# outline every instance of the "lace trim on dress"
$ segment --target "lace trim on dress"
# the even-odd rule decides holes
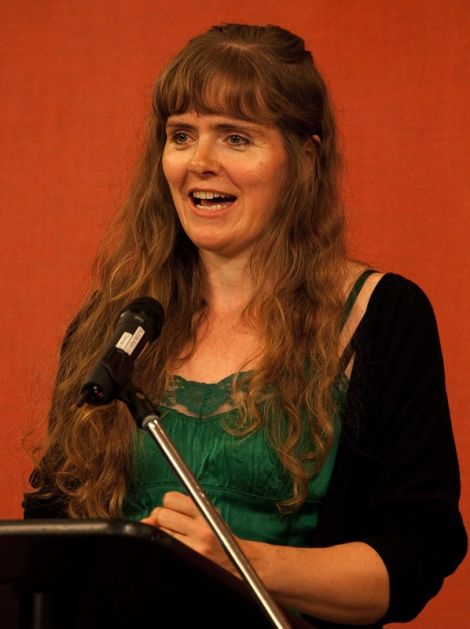
[[[186,380],[182,377],[177,375],[173,376],[173,384],[167,392],[161,406],[173,409],[184,415],[201,419],[206,419],[225,415],[235,410],[236,407],[232,399],[232,391],[233,381],[235,374],[233,374],[216,383],[206,383]]]

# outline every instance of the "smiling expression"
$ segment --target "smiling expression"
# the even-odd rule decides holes
[[[184,113],[170,116],[167,123],[167,138],[163,154],[163,171],[168,182],[179,219],[187,235],[200,250],[213,252],[223,256],[232,257],[249,253],[264,231],[276,208],[287,176],[288,160],[281,134],[276,127],[247,121],[225,115],[214,114],[200,115],[192,110]]]

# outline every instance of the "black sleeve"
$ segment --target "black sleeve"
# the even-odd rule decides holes
[[[65,506],[59,501],[52,498],[47,500],[42,498],[35,497],[34,494],[25,494],[22,505],[23,509],[24,519],[56,519],[61,518],[65,519],[68,517]],[[34,471],[31,475],[30,482],[34,488]]]
[[[382,622],[407,621],[416,616],[430,598],[438,592],[445,577],[455,570],[466,553],[466,537],[458,507],[460,490],[458,466],[447,401],[442,356],[433,310],[426,296],[414,283],[389,273],[379,283],[371,297],[367,311],[354,338],[356,358],[349,389],[349,398],[342,440],[325,510],[325,517],[318,534],[320,542],[333,542],[332,531],[336,537],[336,542],[363,541],[375,549],[386,565],[390,579],[390,608]]]

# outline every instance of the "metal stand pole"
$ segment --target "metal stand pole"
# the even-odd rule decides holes
[[[177,475],[186,488],[223,547],[230,559],[241,575],[273,626],[279,629],[290,629],[291,626],[276,603],[269,594],[251,565],[234,538],[230,530],[201,487],[159,422],[160,418],[159,413],[141,390],[137,389],[131,384],[121,392],[119,399],[126,403],[138,426],[148,431],[151,435]]]

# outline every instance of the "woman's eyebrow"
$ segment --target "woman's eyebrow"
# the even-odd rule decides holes
[[[175,128],[187,130],[193,130],[196,128],[192,125],[187,123],[177,121],[171,122],[170,121],[166,123],[166,128],[169,129],[173,129]]]
[[[244,121],[237,122],[236,120],[232,122],[216,123],[210,125],[211,130],[226,132],[240,131],[248,133],[254,133],[260,135],[262,134],[262,127],[254,123],[247,123]],[[189,123],[183,121],[173,120],[169,120],[165,126],[169,130],[176,128],[183,130],[193,131],[197,129],[195,126]]]
[[[214,128],[219,131],[223,131],[227,132],[234,131],[242,131],[250,133],[262,134],[262,127],[253,123],[239,122],[234,122],[228,123],[218,123],[214,125]]]

